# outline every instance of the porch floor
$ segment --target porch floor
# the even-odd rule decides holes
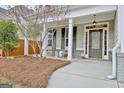
[[[48,87],[51,88],[49,87],[58,88],[56,87],[61,88],[68,88],[66,87],[71,88],[116,88],[118,87],[117,82],[116,80],[111,80],[107,79],[107,76],[111,74],[111,65],[112,65],[110,61],[94,60],[78,59],[73,59],[71,64],[59,69],[60,70],[55,71],[49,80]]]

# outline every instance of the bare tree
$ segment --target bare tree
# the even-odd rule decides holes
[[[27,5],[18,5],[13,7],[9,5],[7,6],[8,8],[8,13],[5,13],[6,17],[7,16],[14,21],[17,25],[21,33],[24,37],[26,37],[27,40],[33,40],[31,41],[33,42],[28,44],[32,47],[34,54],[36,54],[36,47],[38,46],[40,50],[40,55],[42,56],[43,51],[45,51],[45,50],[48,46],[47,44],[43,50],[41,45],[43,44],[43,43],[48,34],[47,27],[48,22],[53,22],[54,25],[59,25],[61,21],[60,20],[66,19],[66,15],[69,14],[69,10],[67,6],[59,5],[33,5],[35,6]],[[46,26],[45,31],[43,30],[44,28],[44,23]]]
[[[18,6],[16,6],[12,8],[11,6],[8,6],[9,10],[8,9],[8,14],[17,25],[19,29],[21,32],[22,36],[26,38],[28,41],[30,40],[32,41],[31,43],[29,42],[29,46],[31,46],[35,55],[36,55],[36,47],[38,46],[40,50],[40,46],[39,43],[35,43],[38,42],[38,38],[37,40],[36,37],[41,37],[37,35],[41,34],[40,33],[42,29],[41,30],[42,24],[39,30],[38,24],[39,26],[38,18],[39,20],[39,9],[41,9],[37,6],[34,6],[31,10],[30,6],[26,6],[20,5]]]
[[[42,19],[42,23],[46,25],[43,29],[46,27],[45,32],[43,30],[41,36],[41,41],[43,45],[43,42],[45,42],[45,39],[48,34],[48,29],[47,28],[48,22],[52,22],[53,23],[52,26],[56,26],[60,25],[61,21],[61,20],[65,20],[66,19],[66,15],[69,14],[69,10],[67,6],[59,5],[44,5],[46,6],[42,6],[42,11],[41,15],[42,13],[41,17],[42,15],[41,21]],[[41,57],[43,53],[45,51],[48,46],[48,43],[41,51]],[[54,31],[53,34],[55,33]]]

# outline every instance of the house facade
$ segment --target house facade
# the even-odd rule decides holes
[[[70,14],[68,18],[68,20],[63,20],[61,21],[66,21],[59,25],[54,25],[53,22],[48,23],[47,27],[48,29],[48,37],[46,42],[48,43],[48,47],[46,50],[45,56],[49,56],[62,57],[66,58],[69,60],[71,60],[73,58],[98,58],[102,59],[111,60],[112,58],[112,50],[116,44],[117,42],[117,35],[115,18],[117,6],[70,6]],[[97,23],[92,23],[95,21]]]
[[[120,66],[116,63],[119,63],[120,59],[117,54],[119,53],[120,55],[124,53],[124,28],[123,23],[124,25],[124,6],[108,5],[102,5],[100,6],[94,5],[92,6],[69,6],[70,12],[70,14],[65,18],[68,20],[61,20],[60,22],[64,23],[63,24],[55,25],[54,22],[48,22],[47,27],[46,29],[46,24],[44,24],[44,32],[48,30],[48,36],[44,42],[42,47],[43,51],[44,49],[43,56],[47,56],[58,57],[67,58],[67,60],[71,60],[74,58],[91,58],[107,60],[111,60],[112,62],[112,74],[107,77],[111,79],[117,78],[117,66]],[[49,46],[46,48],[47,44]],[[119,77],[123,76],[121,75],[121,73]],[[123,66],[120,68],[124,67],[124,66],[120,65]],[[122,55],[121,58],[123,58]]]
[[[124,6],[120,5],[121,6],[115,5],[70,5],[72,6],[67,6],[69,9],[69,14],[65,15],[64,19],[58,20],[57,24],[56,25],[54,21],[47,21],[49,22],[43,24],[43,37],[47,31],[48,33],[42,44],[43,56],[45,57],[49,57],[65,58],[70,61],[74,58],[78,58],[83,59],[83,58],[92,59],[96,59],[108,60],[112,61],[112,74],[108,76],[109,79],[113,79],[117,78],[120,81],[124,82],[124,72],[123,74],[124,68],[124,35]],[[24,56],[29,54],[29,41],[25,38],[23,38],[24,42],[23,44],[24,46],[23,52]],[[1,51],[0,49],[0,53],[2,53]]]

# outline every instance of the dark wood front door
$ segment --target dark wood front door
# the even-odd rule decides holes
[[[101,29],[97,29],[99,30],[90,30],[89,33],[89,57],[94,58],[102,58],[102,34],[103,30]]]

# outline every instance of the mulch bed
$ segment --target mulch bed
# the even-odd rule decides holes
[[[0,59],[0,74],[8,78],[8,79],[13,81],[14,82],[23,83],[21,84],[28,86],[26,87],[37,88],[43,88],[47,87],[48,81],[48,80],[53,72],[59,68],[64,66],[70,63],[70,62],[58,60],[50,59],[43,59],[39,60],[41,59],[34,57],[17,57],[13,59],[8,59],[4,58]]]

